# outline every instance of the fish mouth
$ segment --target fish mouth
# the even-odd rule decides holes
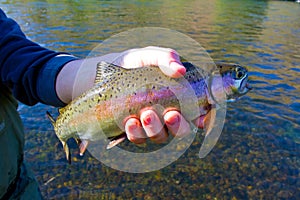
[[[249,89],[247,90],[252,90],[253,88],[249,83],[248,81],[245,86],[245,88]]]
[[[248,76],[246,76],[242,81],[241,85],[239,89],[239,93],[244,95],[245,94],[251,90],[252,90],[252,87],[249,82]]]

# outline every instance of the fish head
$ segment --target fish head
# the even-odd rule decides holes
[[[235,100],[249,92],[252,88],[249,83],[248,72],[248,70],[244,67],[237,64],[225,63],[216,63],[218,69],[222,77],[223,86],[226,94],[226,97],[227,101],[235,101]]]

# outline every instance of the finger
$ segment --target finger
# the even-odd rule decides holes
[[[157,143],[161,143],[166,141],[168,137],[168,135],[164,127],[156,113],[152,110],[146,110],[141,113],[140,118],[142,125],[147,136],[153,141]]]
[[[214,120],[216,116],[215,109],[210,110],[207,114],[201,116],[192,122],[196,125],[196,126],[202,129],[208,129],[208,128],[210,124],[210,122]]]
[[[125,125],[125,129],[128,140],[136,144],[140,144],[146,142],[146,135],[140,122],[137,118],[130,118],[126,121]]]
[[[181,77],[186,73],[186,69],[185,68],[181,63],[179,60],[179,62],[177,61],[172,61],[167,65],[159,65],[159,67],[164,74],[173,78],[177,78]]]
[[[199,128],[204,129],[205,125],[205,123],[206,115],[203,115],[201,116],[192,122]]]
[[[163,54],[164,56],[165,57],[158,60],[158,65],[160,69],[161,69],[163,73],[173,78],[176,78],[181,77],[186,73],[186,69],[185,68],[182,64],[180,60],[180,56],[179,55],[176,51],[172,49],[165,48],[161,50],[165,51],[164,52]]]
[[[184,75],[186,71],[185,67],[181,63],[179,54],[174,50],[173,49],[157,47],[153,46],[149,46],[147,47],[138,49],[134,49],[128,50],[124,52],[123,53],[121,57],[123,61],[118,61],[120,62],[122,67],[127,68],[134,68],[153,65],[154,66],[158,66],[162,71],[166,75],[171,77],[176,78],[180,77]]]
[[[179,112],[177,111],[172,110],[165,113],[164,118],[164,120],[168,129],[171,133],[174,136],[179,137],[183,137],[189,134],[191,130],[190,131],[190,126],[189,124]]]

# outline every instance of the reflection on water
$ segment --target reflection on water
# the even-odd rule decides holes
[[[66,164],[61,146],[44,114],[46,110],[52,110],[48,106],[40,105],[33,107],[20,106],[20,110],[26,129],[26,159],[31,165],[41,186],[41,190],[46,198],[58,198],[62,197],[85,198],[162,198],[166,197],[204,199],[298,199],[300,195],[299,171],[300,167],[300,135],[300,98],[300,5],[294,2],[278,1],[248,1],[229,0],[197,1],[170,1],[154,2],[131,0],[129,1],[60,1],[1,1],[1,6],[9,15],[17,20],[30,38],[49,48],[72,53],[80,57],[85,57],[100,42],[114,34],[136,27],[155,26],[173,29],[188,35],[200,43],[215,60],[234,62],[248,66],[254,90],[239,101],[229,105],[225,126],[221,137],[213,151],[205,158],[200,160],[197,155],[201,142],[198,137],[189,150],[175,163],[159,171],[145,174],[132,174],[116,171],[106,167],[87,154],[82,158],[75,156],[72,166]],[[74,143],[72,147],[73,155],[77,149]]]

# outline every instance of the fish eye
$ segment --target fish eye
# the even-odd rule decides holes
[[[244,73],[240,71],[237,73],[237,78],[242,78],[244,75]]]
[[[241,79],[245,74],[243,70],[241,69],[243,68],[237,67],[236,70],[236,77],[239,79]]]

